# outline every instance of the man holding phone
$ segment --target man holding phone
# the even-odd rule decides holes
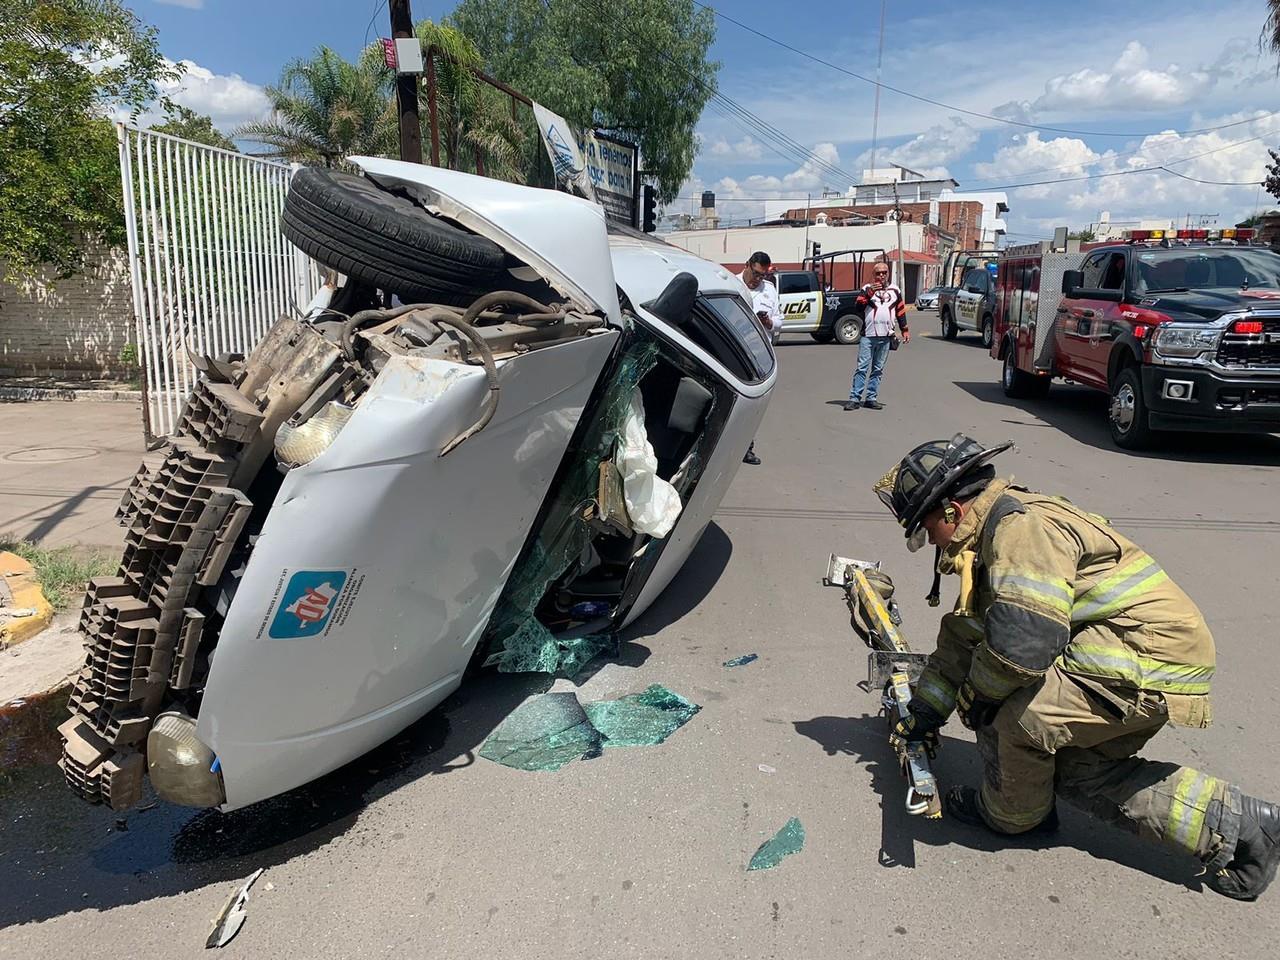
[[[895,326],[900,329],[903,343],[909,343],[910,336],[906,320],[906,304],[900,289],[889,283],[890,269],[888,262],[878,261],[873,264],[873,282],[862,287],[855,302],[864,308],[863,334],[860,341],[857,367],[852,381],[850,397],[843,409],[850,412],[862,406],[879,411],[884,408],[877,398],[883,369],[895,335]]]
[[[783,323],[776,286],[770,277],[771,259],[767,253],[757,251],[751,255],[740,278],[752,294],[752,309],[771,343],[776,343],[781,333]],[[753,442],[742,460],[749,465],[759,465],[761,461],[754,451]]]

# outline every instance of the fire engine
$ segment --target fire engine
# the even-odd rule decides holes
[[[1153,443],[1160,431],[1280,432],[1280,253],[1252,244],[1253,230],[1130,231],[1119,241],[1083,244],[1069,240],[1064,247],[1048,241],[1004,249],[998,263],[995,329],[990,356],[1001,361],[1003,392],[1013,398],[1045,398],[1055,377],[1109,392],[1109,429],[1117,446],[1134,450]]]

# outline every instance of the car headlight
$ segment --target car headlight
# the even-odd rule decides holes
[[[1173,358],[1193,358],[1216,349],[1222,333],[1221,327],[1202,324],[1165,324],[1160,327],[1154,339],[1154,349],[1162,356]]]
[[[353,414],[354,409],[335,401],[331,401],[302,424],[283,423],[278,429],[275,440],[275,451],[280,462],[291,467],[305,465],[329,447]]]

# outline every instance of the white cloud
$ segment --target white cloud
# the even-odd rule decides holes
[[[179,80],[166,86],[163,92],[176,102],[196,112],[210,116],[217,127],[226,133],[248,120],[262,118],[271,108],[263,87],[245,80],[238,74],[218,74],[190,60],[183,60],[185,72]]]
[[[1090,111],[1165,111],[1192,103],[1199,103],[1216,90],[1237,89],[1249,80],[1248,41],[1235,36],[1223,42],[1213,62],[1187,68],[1175,62],[1153,67],[1151,53],[1144,44],[1136,40],[1129,41],[1109,68],[1084,67],[1069,73],[1054,75],[1044,82],[1044,91],[1033,100],[1009,101],[995,108],[995,115],[1025,121],[1046,113],[1077,114]]]
[[[980,133],[960,117],[954,115],[944,123],[932,126],[924,132],[902,144],[888,146],[881,144],[876,151],[876,165],[882,168],[890,163],[897,163],[931,178],[951,176],[947,166],[968,154],[978,142]],[[857,174],[871,166],[871,152],[869,148],[857,157],[853,165]]]
[[[179,7],[187,9],[196,10],[204,9],[204,0],[154,0],[157,4]]]
[[[730,143],[723,137],[715,139],[708,148],[711,155],[727,159],[750,160],[760,160],[763,154],[763,145],[748,135],[734,143]]]
[[[997,149],[991,161],[975,164],[975,172],[982,178],[1063,180],[1088,175],[1096,179],[1023,188],[1011,193],[1012,229],[1034,225],[1041,229],[1062,224],[1079,227],[1096,219],[1101,210],[1111,211],[1112,219],[1177,218],[1188,214],[1216,214],[1219,226],[1231,225],[1252,213],[1259,203],[1266,209],[1270,200],[1256,188],[1269,161],[1266,147],[1280,136],[1280,118],[1268,117],[1228,129],[1188,135],[1172,131],[1147,136],[1127,151],[1096,152],[1078,138],[1060,137],[1045,140],[1035,131]],[[1207,118],[1206,127],[1260,116],[1262,110]],[[1163,172],[1132,172],[1165,165],[1183,176]]]

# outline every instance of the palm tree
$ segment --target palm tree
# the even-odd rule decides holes
[[[312,59],[297,59],[285,65],[279,85],[265,88],[272,105],[272,114],[263,120],[247,123],[236,129],[235,137],[262,143],[273,149],[266,155],[302,163],[332,167],[351,154],[391,155],[395,143],[396,117],[392,95],[392,76],[383,63],[380,45],[367,47],[356,64],[349,63],[328,47],[321,46]]]
[[[1280,0],[1268,0],[1268,17],[1264,24],[1262,39],[1263,43],[1271,48],[1276,54],[1280,56]]]
[[[508,180],[523,180],[525,132],[512,116],[508,98],[478,78],[474,71],[482,67],[483,61],[474,42],[454,27],[425,20],[416,25],[415,32],[423,46],[424,55],[434,46],[437,121],[440,134],[441,163],[452,169],[478,171],[481,156],[486,175]],[[422,114],[425,121],[429,116],[429,104],[424,103]],[[430,131],[424,128],[423,141],[429,140]],[[424,86],[423,97],[429,96]]]

